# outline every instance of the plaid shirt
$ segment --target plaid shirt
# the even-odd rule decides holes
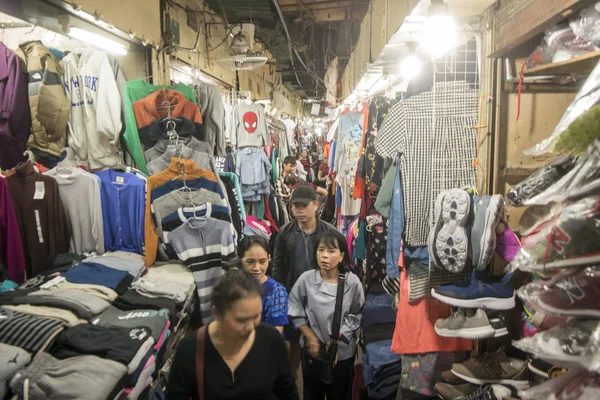
[[[288,205],[289,197],[291,194],[291,192],[287,185],[284,182],[284,178],[282,174],[276,182],[276,191],[278,196],[284,201],[286,205]]]
[[[383,157],[396,158],[397,154],[401,155],[401,172],[404,197],[406,220],[405,240],[408,246],[426,246],[433,215],[433,207],[436,197],[441,191],[453,188],[475,187],[476,183],[475,169],[471,164],[476,157],[477,133],[473,127],[477,124],[478,112],[478,92],[463,81],[436,83],[433,89],[399,102],[391,108],[375,140],[375,151]]]

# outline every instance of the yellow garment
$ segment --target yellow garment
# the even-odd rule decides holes
[[[158,247],[158,236],[155,223],[152,217],[151,204],[151,194],[152,190],[166,183],[171,180],[188,180],[200,178],[205,178],[212,181],[217,182],[217,176],[212,172],[198,167],[193,160],[185,159],[181,159],[181,168],[178,158],[172,158],[169,168],[148,178],[147,183],[145,218],[145,254],[146,266],[150,267],[156,259],[156,255]],[[183,170],[183,174],[179,173]]]

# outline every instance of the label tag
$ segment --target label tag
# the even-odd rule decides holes
[[[35,192],[33,198],[35,200],[41,200],[44,198],[45,194],[45,185],[43,181],[37,181],[39,182],[35,182]]]
[[[124,177],[118,176],[116,178],[116,183],[118,184],[122,184],[126,183],[124,181]]]
[[[38,235],[38,239],[39,243],[44,243],[44,239],[43,234],[41,223],[39,210],[34,210],[34,211],[36,222],[36,226]]]
[[[61,282],[66,280],[66,278],[62,276],[58,276],[40,286],[41,289],[48,289],[56,285]]]

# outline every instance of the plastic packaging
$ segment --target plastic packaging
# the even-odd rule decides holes
[[[512,187],[508,192],[506,197],[510,204],[514,206],[519,206],[524,204],[524,202],[541,193],[551,186],[574,167],[575,161],[574,157],[560,156],[550,164],[540,169],[526,179]]]
[[[600,322],[596,320],[576,320],[569,323],[555,327],[537,334],[532,337],[524,338],[513,342],[513,346],[521,350],[532,354],[535,358],[539,358],[554,365],[567,368],[582,369],[592,372],[600,372]]]
[[[600,9],[600,2],[597,3],[588,7],[581,11],[577,17],[572,19],[569,24],[575,35],[594,44],[596,47],[600,47],[600,13],[598,9]]]
[[[554,140],[561,135],[581,116],[596,105],[600,100],[600,61],[594,69],[586,81],[573,102],[568,108],[556,127],[550,137],[546,139],[532,148],[525,151],[525,154],[532,155],[540,155],[551,151],[551,146]],[[574,131],[568,134],[572,135],[579,133]],[[600,134],[600,130],[596,132]]]
[[[540,385],[527,390],[519,391],[519,395],[522,400],[596,400],[600,391],[600,375],[594,373],[579,371],[572,371],[568,373],[550,380]]]
[[[589,41],[577,36],[571,27],[556,26],[555,29],[546,31],[545,41],[550,49],[554,51],[553,62],[558,62],[568,60],[596,50],[596,47]]]
[[[523,202],[526,205],[544,205],[552,203],[560,203],[569,200],[575,199],[597,192],[600,187],[600,138],[597,138],[588,148],[583,156],[578,159],[573,167],[560,179],[540,193]]]
[[[535,228],[532,234],[522,239],[522,246],[513,260],[507,267],[507,272],[512,272],[518,269],[525,271],[541,273],[548,269],[558,269],[590,265],[600,261],[600,199],[599,195],[587,197],[565,206],[560,214],[552,220],[544,223]]]

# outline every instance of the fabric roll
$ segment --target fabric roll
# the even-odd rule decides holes
[[[42,353],[25,369],[21,370],[11,382],[11,387],[14,393],[20,398],[24,398],[24,388],[27,387],[29,400],[68,399],[104,400],[114,397],[121,389],[120,382],[127,372],[127,368],[118,362],[89,355],[70,358],[66,360],[59,360],[46,353]]]

